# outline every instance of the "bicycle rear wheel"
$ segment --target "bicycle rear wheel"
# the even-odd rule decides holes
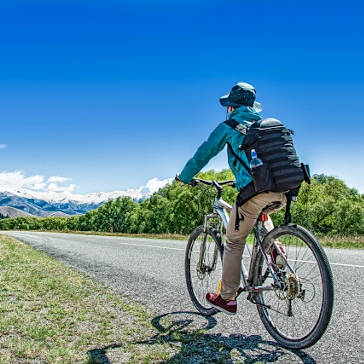
[[[255,299],[260,317],[264,325],[273,338],[283,346],[293,349],[302,349],[313,345],[322,337],[329,323],[332,313],[334,302],[334,287],[331,269],[325,252],[310,232],[302,227],[293,224],[280,226],[271,231],[264,239],[263,244],[265,251],[269,252],[274,240],[279,240],[285,248],[287,256],[287,261],[293,272],[288,269],[287,264],[282,270],[273,264],[272,266],[282,285],[270,291],[261,291],[255,295]],[[266,286],[274,283],[272,276],[267,268],[267,264],[260,251],[257,256],[253,281],[256,286],[262,285]]]
[[[192,301],[197,310],[204,315],[210,316],[217,312],[209,303],[205,297],[207,292],[216,292],[222,273],[222,258],[223,248],[220,240],[213,231],[209,228],[204,232],[203,226],[198,226],[191,234],[186,248],[185,259],[185,275],[187,287]]]

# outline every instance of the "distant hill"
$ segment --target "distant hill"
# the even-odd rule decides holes
[[[30,216],[32,215],[26,212],[10,206],[0,206],[0,213],[2,216],[11,218],[12,217],[26,216]]]
[[[54,217],[66,217],[71,215],[68,215],[61,211],[58,211],[54,212],[47,216]]]

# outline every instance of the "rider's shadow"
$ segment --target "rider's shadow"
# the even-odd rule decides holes
[[[158,330],[157,334],[148,340],[138,343],[152,345],[158,343],[166,343],[179,346],[180,351],[168,360],[162,363],[232,363],[236,362],[245,363],[273,363],[286,356],[287,358],[286,362],[295,362],[307,364],[312,364],[316,363],[314,359],[302,351],[290,351],[283,348],[275,342],[263,340],[261,336],[257,335],[248,336],[241,334],[233,334],[228,336],[224,336],[220,334],[210,334],[206,332],[213,328],[217,323],[213,317],[206,317],[194,312],[174,312],[155,317],[152,321],[153,326]]]
[[[291,351],[283,348],[275,342],[263,340],[261,336],[257,335],[248,336],[241,334],[233,334],[226,337],[220,334],[206,333],[216,325],[217,321],[212,317],[206,317],[195,312],[173,312],[154,317],[151,324],[158,330],[157,334],[147,340],[135,342],[135,345],[155,345],[165,343],[174,347],[174,351],[179,351],[173,356],[162,363],[232,363],[273,363],[278,361],[286,363],[293,363],[313,364],[317,362],[314,359],[303,351]],[[121,344],[112,344],[110,346],[89,351],[90,359],[90,363],[110,364],[107,355],[107,350],[123,346]]]

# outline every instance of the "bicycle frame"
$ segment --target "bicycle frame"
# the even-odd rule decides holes
[[[250,259],[248,271],[241,256],[241,285],[237,291],[236,298],[243,292],[247,292],[247,299],[258,308],[259,315],[266,329],[282,345],[290,349],[302,349],[313,345],[321,338],[329,323],[334,301],[334,287],[331,270],[325,253],[313,235],[301,226],[291,223],[290,205],[299,190],[285,192],[287,200],[283,224],[268,232],[269,225],[264,223],[270,219],[266,213],[274,210],[279,206],[273,203],[266,206],[260,214],[254,226],[254,237],[253,246],[246,246]],[[185,258],[185,272],[188,291],[193,303],[200,313],[209,316],[221,311],[218,305],[214,305],[205,292],[212,292],[221,276],[220,271],[224,250],[223,229],[227,230],[230,223],[234,223],[235,208],[222,199],[223,186],[235,187],[235,181],[210,181],[194,178],[192,186],[202,183],[215,188],[217,192],[213,206],[213,211],[205,216],[203,227],[199,226],[191,233],[187,246]],[[222,283],[220,279],[217,294],[221,293]],[[284,261],[277,260],[277,253]],[[303,304],[295,305],[297,299]]]
[[[260,250],[264,258],[267,267],[277,287],[280,287],[280,282],[269,260],[266,252],[262,245],[262,241],[261,237],[266,234],[262,221],[258,221],[254,228],[254,233],[255,237],[252,251],[250,255],[250,261],[249,272],[247,271],[242,258],[241,265],[241,274],[243,285],[243,287],[239,289],[238,295],[243,291],[252,293],[262,291],[269,291],[274,289],[273,285],[265,286],[254,286],[251,284],[254,270],[255,259],[258,249]],[[226,202],[220,197],[215,199],[213,213],[205,216],[204,227],[204,232],[206,232],[209,220],[218,217],[221,223],[219,225],[220,235],[222,235],[222,227],[224,226],[226,230],[229,222],[229,216],[228,212],[231,212],[232,206]],[[201,254],[200,259],[203,260],[205,240],[200,253]],[[292,268],[289,265],[284,256],[282,257],[286,262],[288,268],[293,272]],[[277,253],[280,253],[279,248]]]

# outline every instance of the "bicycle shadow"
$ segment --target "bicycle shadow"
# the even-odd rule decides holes
[[[264,340],[258,335],[247,336],[243,334],[233,334],[226,336],[216,333],[208,333],[206,332],[216,326],[217,322],[213,317],[207,317],[195,312],[186,312],[185,311],[168,313],[154,317],[151,322],[154,328],[158,329],[158,333],[149,339],[137,342],[134,345],[153,345],[166,343],[179,351],[176,354],[161,363],[233,363],[237,362],[252,363],[272,363],[276,362],[280,359],[285,362],[300,362],[304,364],[315,364],[316,362],[313,358],[306,353],[300,350],[294,351],[288,350],[282,347],[275,342]],[[93,363],[109,364],[110,362],[106,355],[108,349],[112,349],[123,346],[120,344],[113,344],[106,347],[89,351],[89,355]]]

